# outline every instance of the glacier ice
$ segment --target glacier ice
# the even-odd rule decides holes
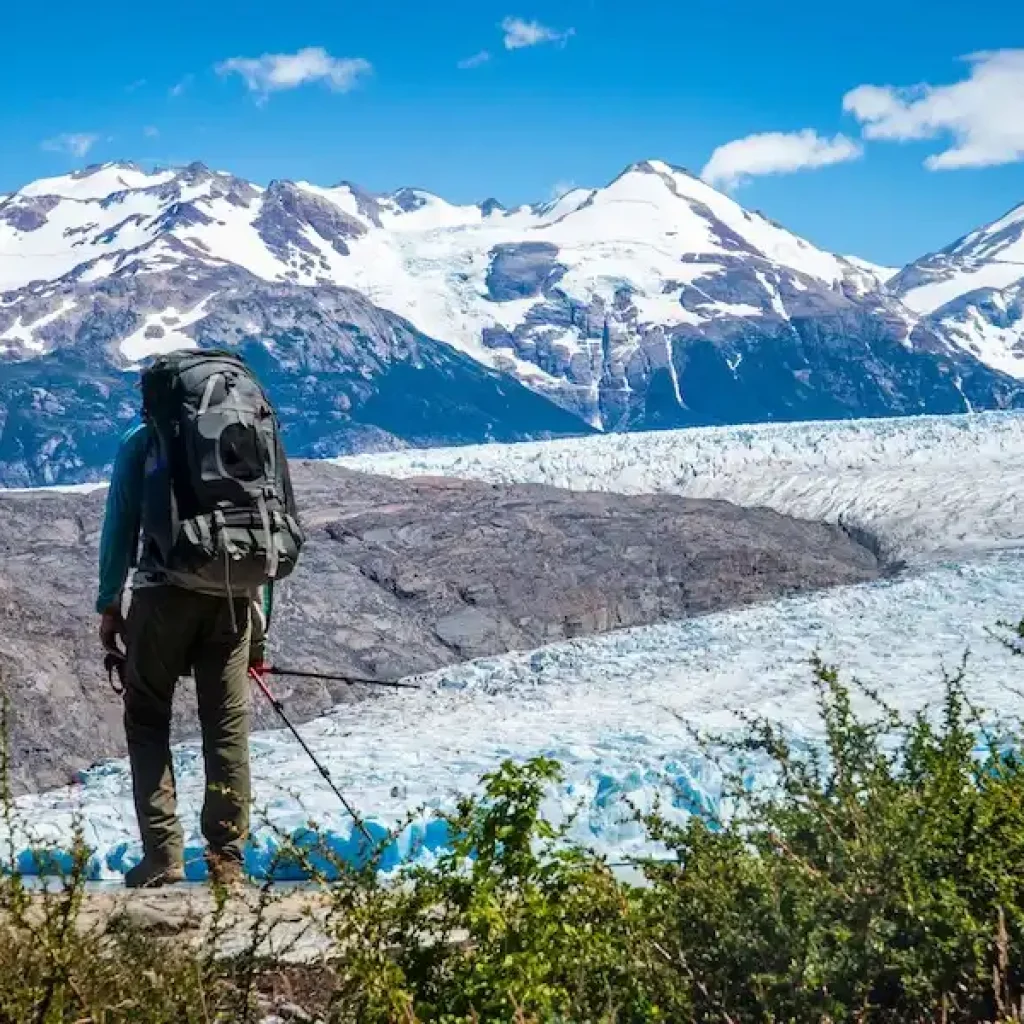
[[[418,806],[426,809],[385,860],[391,865],[415,848],[425,858],[445,843],[446,831],[434,816],[506,757],[521,759],[542,754],[560,760],[567,776],[546,810],[558,819],[579,810],[572,829],[573,838],[615,858],[650,851],[626,805],[647,806],[661,793],[669,816],[681,820],[693,809],[717,804],[717,775],[693,743],[691,728],[730,731],[737,711],[754,711],[785,720],[796,734],[811,740],[818,732],[809,659],[817,652],[880,691],[889,702],[907,711],[940,697],[943,671],[955,669],[966,649],[972,650],[967,684],[975,701],[1000,715],[1021,714],[1024,666],[987,635],[986,628],[1024,611],[1024,561],[1005,553],[970,563],[946,563],[894,580],[794,598],[695,619],[558,644],[537,651],[484,659],[421,678],[422,692],[375,696],[360,704],[345,705],[302,727],[304,737],[378,834]],[[288,733],[268,731],[252,737],[255,807],[275,828],[258,828],[248,862],[255,874],[266,870],[274,855],[276,829],[301,838],[312,818],[339,853],[353,855],[359,846],[350,821]],[[83,823],[86,841],[97,850],[96,877],[116,875],[137,858],[128,763],[116,761],[84,773],[80,785],[23,798],[18,807],[37,839],[67,844],[77,817]],[[187,833],[190,876],[203,877],[198,814],[202,791],[202,754],[197,743],[175,749],[175,765]],[[37,870],[26,853],[21,869]]]
[[[980,413],[968,415],[750,425],[604,435],[582,439],[422,450],[347,457],[333,461],[349,468],[393,476],[448,475],[496,483],[537,482],[570,489],[626,493],[672,493],[697,498],[723,499],[745,506],[767,506],[785,514],[857,527],[877,537],[891,557],[919,561],[1019,546],[1024,529],[1024,413]]]
[[[726,731],[737,728],[737,711],[758,712],[784,721],[806,743],[819,736],[809,658],[817,653],[878,690],[893,705],[908,711],[935,701],[942,693],[943,671],[954,670],[969,649],[967,685],[975,701],[1003,719],[1024,712],[1024,659],[1014,658],[987,633],[990,626],[1024,614],[1024,518],[1021,513],[1024,417],[1006,415],[692,431],[434,452],[410,452],[348,460],[346,464],[401,474],[443,472],[492,480],[536,480],[570,486],[697,493],[862,524],[912,562],[907,573],[872,584],[809,594],[709,616],[556,644],[539,650],[483,659],[420,678],[421,693],[373,694],[302,726],[304,736],[378,835],[418,807],[416,822],[387,853],[386,867],[412,855],[429,859],[448,838],[437,815],[504,758],[554,757],[565,766],[565,782],[552,793],[547,809],[554,818],[570,817],[574,839],[615,859],[651,851],[627,807],[648,807],[661,794],[666,814],[681,821],[694,810],[717,806],[718,776],[692,739],[692,729]],[[18,812],[32,826],[13,837],[25,871],[37,870],[28,852],[30,836],[66,847],[78,820],[95,851],[95,876],[115,877],[137,858],[128,763],[117,760],[84,773],[78,785],[21,799]],[[278,830],[307,842],[314,819],[341,855],[354,858],[359,847],[351,822],[288,733],[266,732],[252,736],[256,815],[273,824],[256,829],[248,864],[257,875],[271,865]],[[174,750],[192,877],[203,876],[198,816],[203,784],[201,748],[187,743]]]

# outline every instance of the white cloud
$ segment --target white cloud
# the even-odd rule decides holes
[[[66,133],[46,140],[41,144],[41,148],[47,151],[67,154],[79,159],[85,157],[99,139],[99,135],[90,133]]]
[[[155,138],[159,137],[160,133],[158,128],[152,125],[144,126],[143,133],[146,138]]]
[[[846,162],[859,158],[863,151],[861,145],[840,134],[830,139],[819,136],[814,130],[808,129],[798,132],[786,133],[776,132],[756,134],[732,141],[717,148],[702,171],[703,179],[714,186],[734,188],[754,176],[788,173]]]
[[[928,157],[924,164],[931,170],[938,170],[1006,164],[1024,159],[1024,49],[1006,49],[970,55],[964,58],[970,69],[968,78],[951,85],[921,84],[909,87],[861,85],[845,95],[842,106],[862,123],[864,136],[870,139],[902,141],[951,137],[954,143],[942,152]]]
[[[491,60],[492,54],[487,50],[483,50],[463,60],[458,63],[458,68],[463,70],[476,68],[485,64]]]
[[[511,16],[505,18],[501,24],[504,35],[504,45],[506,49],[513,50],[531,47],[547,43],[565,43],[576,31],[571,28],[565,31],[557,31],[536,21],[529,21]]]
[[[265,99],[272,92],[294,89],[309,83],[323,82],[337,92],[347,92],[354,88],[361,79],[372,72],[372,65],[363,58],[335,58],[321,47],[308,47],[291,54],[265,54],[257,58],[234,57],[218,64],[216,70],[222,76],[237,74],[241,76],[250,90]]]
[[[194,80],[194,75],[188,74],[173,86],[169,91],[169,96],[176,98],[184,94],[190,87]]]

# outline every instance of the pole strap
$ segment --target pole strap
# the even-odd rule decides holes
[[[111,687],[118,696],[123,697],[125,690],[125,657],[108,651],[104,659],[104,665]]]

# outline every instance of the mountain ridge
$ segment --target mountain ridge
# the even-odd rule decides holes
[[[48,474],[49,449],[70,443],[52,410],[55,400],[67,422],[89,408],[90,373],[121,381],[106,432],[116,434],[131,408],[129,378],[149,355],[177,347],[228,343],[261,357],[272,390],[295,398],[319,375],[324,381],[312,403],[295,402],[299,425],[288,424],[301,454],[337,454],[364,445],[399,446],[716,423],[958,411],[1015,406],[1023,401],[1024,356],[1017,365],[1019,295],[1007,289],[933,311],[913,308],[903,299],[980,261],[993,246],[1001,253],[1016,241],[984,227],[938,255],[898,272],[825,251],[671,164],[649,159],[632,164],[602,189],[576,188],[546,203],[507,208],[495,200],[460,206],[419,188],[377,195],[346,181],[330,188],[280,178],[261,186],[199,163],[148,171],[132,163],[104,164],[32,183],[0,200],[0,365],[11,368],[0,383],[0,483],[56,482],[97,473],[105,441],[88,458],[73,452]],[[457,424],[458,392],[475,395],[462,429]],[[409,423],[400,408],[418,408]]]
[[[1024,202],[994,220],[966,234],[942,250],[928,254],[904,268],[886,285],[902,302],[940,327],[963,349],[976,355],[986,364],[1018,378],[1024,378]]]

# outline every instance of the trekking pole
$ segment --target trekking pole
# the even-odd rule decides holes
[[[269,689],[263,678],[263,672],[256,668],[249,668],[250,678],[254,681],[318,770],[320,774],[338,798],[342,805],[372,848],[374,844],[374,840],[362,819],[337,786],[325,765],[318,759],[299,733],[287,715],[282,704]]]
[[[394,689],[420,690],[422,688],[414,684],[403,683],[398,681],[384,680],[351,674],[334,674],[311,671],[283,668],[275,665],[265,667],[262,671],[271,675],[326,681],[344,682],[350,685],[362,684]]]

